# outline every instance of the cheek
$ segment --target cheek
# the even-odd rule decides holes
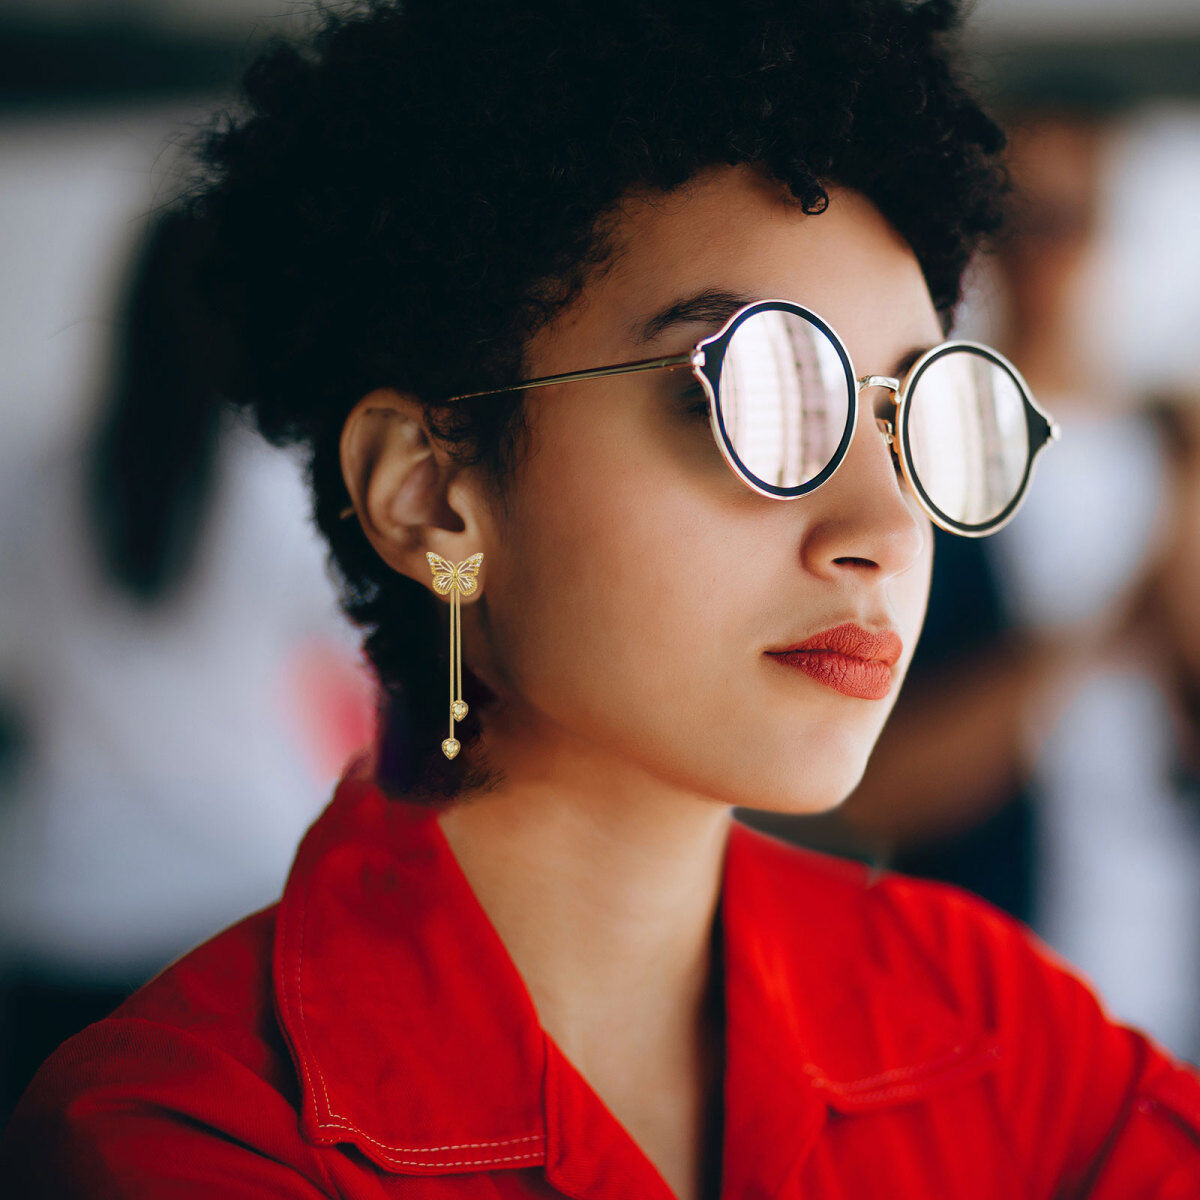
[[[730,525],[728,485],[718,474],[711,485],[667,445],[632,405],[604,404],[598,396],[590,409],[572,398],[550,417],[545,406],[531,412],[532,454],[523,466],[500,571],[492,574],[497,593],[492,616],[497,655],[513,688],[544,715],[598,739],[621,742],[623,753],[639,757],[642,748],[656,756],[688,740],[679,731],[721,719],[720,692],[752,649],[745,606],[737,604],[736,535]]]
[[[935,542],[933,525],[914,499],[910,499],[910,505],[921,529],[923,538],[921,550],[909,568],[890,579],[886,592],[889,605],[905,647],[904,653],[898,665],[899,674],[888,704],[889,714],[904,680],[923,627],[929,599]]]
[[[915,644],[925,617],[930,589],[935,541],[933,524],[910,494],[909,505],[922,532],[922,548],[910,568],[893,579],[889,591],[907,648]]]

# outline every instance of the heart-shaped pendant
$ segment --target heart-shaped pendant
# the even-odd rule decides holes
[[[443,740],[441,747],[445,755],[449,759],[454,759],[460,750],[460,742],[454,738],[448,738]]]
[[[469,711],[468,706],[463,700],[454,700],[451,706],[451,715],[455,721],[462,721]]]

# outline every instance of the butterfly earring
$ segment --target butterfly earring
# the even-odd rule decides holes
[[[450,594],[450,714],[449,737],[442,742],[441,747],[447,759],[454,759],[460,749],[460,743],[454,736],[455,722],[464,719],[468,712],[468,706],[462,698],[460,595],[472,595],[478,586],[477,575],[484,556],[482,552],[475,553],[457,565],[432,552],[427,552],[427,558],[433,574],[434,589],[440,595]]]

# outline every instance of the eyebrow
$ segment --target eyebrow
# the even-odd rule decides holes
[[[645,320],[635,322],[631,330],[633,341],[638,345],[654,341],[676,325],[700,323],[720,326],[739,309],[755,301],[756,297],[720,289],[707,288],[686,297],[676,300]]]
[[[645,320],[635,321],[631,327],[631,335],[636,346],[655,341],[675,326],[689,324],[703,324],[719,327],[741,308],[762,298],[722,289],[708,288],[674,301]],[[909,348],[894,364],[888,375],[901,379],[920,357],[933,346],[923,345]]]

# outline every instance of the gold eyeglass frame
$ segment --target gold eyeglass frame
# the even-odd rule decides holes
[[[1035,462],[1048,443],[1061,439],[1060,427],[1034,399],[1028,385],[1012,363],[994,348],[966,339],[947,340],[927,350],[906,370],[903,381],[891,376],[868,375],[856,376],[848,351],[838,333],[813,311],[787,299],[760,299],[733,312],[717,332],[700,340],[688,353],[633,361],[534,378],[512,384],[446,397],[447,403],[571,382],[645,371],[690,367],[707,395],[712,433],[730,469],[752,490],[774,499],[795,499],[814,490],[829,478],[844,460],[858,425],[859,395],[866,388],[882,388],[891,393],[892,418],[876,415],[875,424],[899,462],[903,478],[930,519],[943,530],[963,536],[980,537],[995,533],[1014,517],[1028,489]],[[719,395],[720,366],[732,335],[746,318],[773,308],[801,316],[825,334],[837,351],[846,374],[849,400],[847,422],[840,444],[827,465],[810,480],[790,488],[778,487],[756,477],[738,458],[727,435]],[[983,357],[1007,372],[1016,384],[1025,408],[1029,453],[1023,478],[1012,500],[994,517],[973,526],[943,513],[921,485],[913,466],[909,430],[909,402],[916,383],[928,367],[948,353],[965,350]]]

